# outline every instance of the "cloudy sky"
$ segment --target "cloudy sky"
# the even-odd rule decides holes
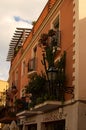
[[[41,12],[48,0],[0,0],[0,80],[7,80],[8,78],[9,68],[10,66],[10,62],[7,62],[6,60],[8,52],[10,42],[14,32],[15,32],[16,27],[26,27],[30,28],[33,26],[31,25],[32,21],[38,20],[37,19]]]

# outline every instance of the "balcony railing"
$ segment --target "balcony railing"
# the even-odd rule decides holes
[[[0,123],[4,123],[7,124],[12,122],[12,120],[16,120],[16,112],[14,107],[6,106],[2,106],[4,107],[0,108]]]

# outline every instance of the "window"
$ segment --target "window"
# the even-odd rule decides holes
[[[19,85],[18,84],[18,69],[15,73],[15,86]]]
[[[22,66],[22,75],[26,74],[25,73],[25,61],[23,61]]]
[[[28,72],[31,71],[35,71],[36,69],[37,59],[37,55],[36,57],[37,53],[37,46],[35,45],[32,50],[32,57],[33,58],[29,59],[28,66]]]
[[[28,126],[28,130],[37,130],[37,124],[31,124],[29,125]]]
[[[60,47],[61,43],[61,35],[60,31],[59,18],[59,14],[53,21],[52,23],[53,27],[53,28],[56,32],[55,37],[56,42],[57,40],[57,45],[56,46]]]
[[[32,50],[32,58],[36,57],[37,51],[37,46],[35,45]]]
[[[28,71],[34,71],[36,68],[36,58],[35,57],[31,59],[30,58],[28,65]]]
[[[60,120],[58,121],[46,122],[45,125],[46,130],[65,130],[65,120]]]
[[[53,28],[57,30],[59,30],[59,14],[53,22]]]

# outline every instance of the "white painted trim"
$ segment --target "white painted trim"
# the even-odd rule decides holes
[[[75,38],[73,40],[74,45],[75,45],[73,49],[75,52],[75,53],[73,57],[74,60],[75,58],[75,63],[73,65],[74,70],[75,68],[75,73],[74,71],[73,75],[75,78],[75,79],[72,83],[75,87],[75,99],[77,100],[79,97],[79,74],[78,76],[79,70],[79,31],[78,18],[79,18],[78,15],[79,17],[78,10],[78,0],[73,0],[73,4],[75,5],[73,11],[75,12],[73,18],[73,22],[74,20],[73,26],[75,29],[73,33],[74,36],[75,34]]]
[[[59,17],[59,24],[60,22],[60,11],[58,11],[57,15],[52,19],[51,24],[51,28],[53,28],[53,24],[57,17]],[[60,29],[60,28],[59,27],[59,29]]]

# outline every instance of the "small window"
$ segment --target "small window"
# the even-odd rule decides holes
[[[36,45],[33,49],[33,57],[36,57],[37,47]]]
[[[56,43],[57,45],[56,46],[60,47],[61,45],[61,33],[59,27],[60,29],[59,24],[59,14],[53,22],[53,28],[56,32],[55,35],[55,39],[57,42]]]
[[[32,57],[29,59],[28,64],[28,72],[31,71],[35,71],[36,67],[37,54],[37,46],[35,45],[32,49]]]
[[[35,57],[31,59],[30,58],[28,65],[28,71],[34,71],[36,68],[36,58]]]
[[[22,75],[26,74],[25,73],[25,61],[23,61],[22,66]]]
[[[15,84],[17,87],[18,83],[18,69],[15,74]]]
[[[53,25],[54,29],[60,30],[59,29],[59,16],[56,16],[58,17],[54,20]]]

